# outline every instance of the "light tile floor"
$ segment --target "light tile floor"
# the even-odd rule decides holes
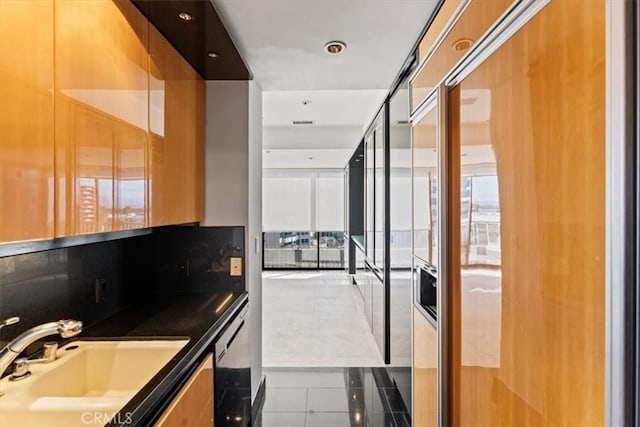
[[[326,367],[383,366],[383,360],[367,323],[362,306],[363,301],[357,288],[350,284],[348,275],[340,272],[304,271],[271,272],[263,272],[263,367]]]

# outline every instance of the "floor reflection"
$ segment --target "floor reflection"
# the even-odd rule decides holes
[[[402,397],[395,381],[383,367],[366,368],[351,367],[345,368],[272,368],[263,370],[266,376],[266,399],[260,415],[253,425],[261,427],[343,427],[407,427],[411,425],[410,412]],[[410,368],[405,368],[407,376],[410,376]],[[397,377],[399,373],[395,372],[393,378]]]

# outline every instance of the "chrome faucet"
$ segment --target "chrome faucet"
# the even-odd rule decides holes
[[[6,345],[0,352],[0,377],[12,363],[20,353],[26,349],[29,345],[38,340],[48,336],[60,334],[62,338],[68,338],[79,334],[82,330],[82,322],[75,320],[58,320],[60,321],[46,323],[33,327],[20,335]],[[0,328],[6,326],[17,323],[19,320],[18,316],[0,322]],[[34,362],[49,362],[55,360],[55,348],[53,358],[50,353],[45,355],[44,358],[35,360]],[[23,359],[21,364],[25,364]]]

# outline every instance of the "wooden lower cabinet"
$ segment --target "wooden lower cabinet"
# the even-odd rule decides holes
[[[424,316],[418,309],[414,308],[413,311],[414,325],[413,340],[414,345],[413,352],[414,365],[413,368],[413,402],[414,425],[417,427],[426,427],[437,426],[438,419],[437,414],[437,333],[436,329]]]
[[[196,370],[174,399],[169,405],[155,425],[157,427],[213,427],[214,423],[214,407],[213,396],[214,384],[213,355],[209,354]]]

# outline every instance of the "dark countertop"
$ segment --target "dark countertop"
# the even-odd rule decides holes
[[[127,309],[83,331],[75,340],[113,339],[118,340],[137,339],[167,339],[188,338],[189,342],[120,410],[119,414],[113,417],[109,426],[126,426],[149,425],[162,407],[173,395],[195,367],[204,354],[211,351],[214,339],[222,330],[232,316],[248,299],[246,292],[200,292],[185,294],[170,294],[150,297],[144,304]]]

